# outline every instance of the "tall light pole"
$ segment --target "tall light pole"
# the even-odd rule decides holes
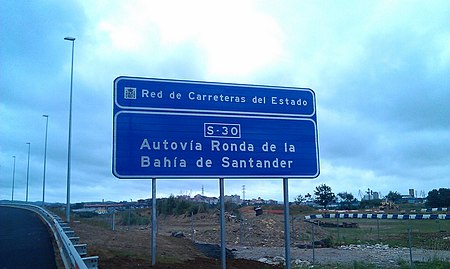
[[[48,115],[43,114],[45,115],[41,115],[46,118],[46,122],[45,139],[44,155],[43,170],[43,186],[42,203],[42,207],[44,207],[45,203],[45,189],[46,171],[46,164],[47,150],[47,146],[48,128]]]
[[[11,200],[14,201],[14,189],[15,185],[14,187],[15,183],[15,168],[16,160],[16,156],[12,156],[14,160],[13,163],[13,168],[12,183],[12,196]]]
[[[28,145],[28,154],[27,171],[27,176],[26,193],[26,202],[28,202],[28,195],[29,179],[29,172],[30,156],[30,151],[31,143],[29,142],[25,143]]]
[[[69,113],[69,124],[68,145],[68,153],[67,174],[67,192],[66,213],[66,220],[69,224],[70,220],[70,184],[71,162],[71,136],[72,114],[72,100],[73,78],[73,73],[74,51],[74,44],[75,38],[73,37],[65,37],[64,40],[72,42],[72,47],[71,68],[71,82],[70,86]]]

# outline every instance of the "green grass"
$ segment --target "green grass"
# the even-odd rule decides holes
[[[145,259],[146,257],[146,256],[141,254],[141,255],[135,252],[128,250],[121,250],[113,249],[115,250],[110,250],[110,251],[114,256],[124,258],[122,257],[137,259]]]
[[[302,269],[306,268],[323,269],[369,269],[388,268],[392,268],[390,267],[380,267],[373,264],[366,263],[360,262],[354,262],[351,264],[343,264],[339,263],[335,264],[325,264],[327,265],[316,264],[308,266],[294,266],[293,269]]]
[[[413,264],[413,268],[416,269],[446,269],[450,268],[450,262],[442,260],[436,259],[433,260],[424,262],[414,262]],[[410,263],[406,261],[401,261],[397,264],[399,265],[401,269],[407,269],[411,268]]]
[[[180,260],[177,257],[173,256],[165,256],[157,255],[157,260],[158,264],[167,264],[171,265],[176,264],[182,264],[185,262]]]
[[[323,269],[372,269],[391,268],[410,269],[410,263],[406,261],[402,260],[392,265],[387,264],[385,265],[377,265],[369,263],[363,262],[354,262],[350,264],[340,264],[342,263],[324,265],[318,264],[310,265],[309,267],[301,266],[293,266],[294,269],[312,268]],[[413,267],[415,269],[446,269],[450,268],[450,262],[445,261],[436,259],[437,260],[433,260],[424,262],[414,262]]]
[[[87,218],[80,217],[78,214],[75,213],[71,215],[71,221],[80,221],[84,223],[105,229],[112,229],[112,222],[111,215],[97,215],[93,217]]]
[[[334,244],[338,245],[359,244],[372,244],[381,243],[399,247],[408,247],[408,227],[410,224],[411,230],[411,239],[412,247],[440,250],[450,250],[450,241],[443,238],[449,236],[450,230],[450,221],[446,220],[379,220],[377,225],[377,220],[365,219],[346,219],[345,222],[355,222],[359,224],[359,228],[323,228],[328,234],[334,238]],[[336,223],[335,219],[327,219],[326,222],[331,222]],[[338,223],[342,223],[341,219]]]

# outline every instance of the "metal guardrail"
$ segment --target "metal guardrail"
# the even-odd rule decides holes
[[[30,210],[38,214],[47,224],[51,229],[58,246],[61,258],[66,269],[98,269],[98,256],[86,257],[87,253],[87,244],[79,244],[79,237],[75,237],[74,233],[66,223],[57,215],[48,211],[41,207],[29,204],[9,203],[2,203],[0,205]]]

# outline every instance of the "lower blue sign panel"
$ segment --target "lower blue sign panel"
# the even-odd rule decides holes
[[[122,111],[115,114],[114,124],[113,153],[113,173],[116,177],[125,179],[148,178],[231,178],[316,178],[319,174],[319,160],[317,132],[316,122],[312,119],[292,118],[266,118],[254,116],[241,116],[175,113],[132,111]]]

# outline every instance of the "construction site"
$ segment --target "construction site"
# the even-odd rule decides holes
[[[336,211],[316,210],[307,206],[291,205],[290,215],[291,255],[294,268],[331,268],[338,265],[342,268],[351,268],[355,263],[378,268],[402,268],[412,262],[417,265],[426,264],[431,261],[449,265],[450,257],[450,225],[448,212],[434,212],[437,218],[416,220],[404,219],[371,219],[372,215],[395,215],[395,209],[382,212],[378,209],[371,211],[348,212],[345,214],[365,216],[366,219],[329,218],[338,215]],[[90,245],[90,253],[100,256],[99,268],[131,268],[148,268],[151,264],[151,226],[150,222],[151,210],[143,208],[126,210],[112,214],[105,214],[86,217],[77,216],[72,228]],[[265,205],[260,207],[246,206],[235,208],[226,212],[226,233],[227,263],[230,268],[284,268],[284,224],[282,207]],[[157,268],[220,268],[220,237],[219,214],[216,209],[194,214],[159,214],[157,218]],[[312,219],[319,215],[321,219]]]

